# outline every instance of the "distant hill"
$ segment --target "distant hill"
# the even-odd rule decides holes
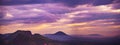
[[[60,41],[69,41],[73,39],[72,37],[61,31],[59,31],[54,34],[45,34],[44,36],[53,40]]]
[[[61,31],[59,31],[54,34],[55,35],[67,35],[67,34]]]

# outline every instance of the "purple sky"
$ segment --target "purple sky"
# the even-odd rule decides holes
[[[46,34],[49,33],[54,33],[58,31],[63,31],[68,34],[73,35],[81,35],[96,34],[100,34],[104,36],[115,36],[120,34],[119,32],[120,32],[120,1],[118,0],[91,0],[93,1],[85,0],[43,0],[35,0],[37,1],[31,0],[2,0],[3,3],[0,4],[1,5],[0,8],[0,31],[1,29],[0,33],[8,33],[13,32],[17,30],[29,30],[33,32],[34,33]]]

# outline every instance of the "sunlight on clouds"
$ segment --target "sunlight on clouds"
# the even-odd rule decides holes
[[[78,12],[81,13],[79,12],[84,13],[119,13],[120,12],[119,9],[114,10],[116,9],[112,9],[112,5],[110,4],[111,5],[106,5],[94,6],[83,5],[79,5],[74,9],[78,10],[77,14]],[[81,11],[82,10],[84,11]]]
[[[43,16],[54,18],[57,18],[55,14],[50,13],[50,12],[51,10],[52,9],[55,11],[56,10],[58,9],[56,8],[57,9],[53,8],[50,7],[46,5],[48,4],[43,5],[39,4],[34,4],[30,5],[21,5],[17,6],[19,5],[15,6],[17,5],[13,6],[5,6],[10,10],[8,12],[14,16],[16,16],[12,18],[31,18]],[[52,5],[55,6],[57,5]],[[51,5],[50,3],[49,5]],[[50,10],[49,12],[48,10],[49,10]],[[34,6],[33,7],[33,5],[34,5]],[[63,7],[62,6],[62,8],[63,8]],[[50,9],[48,9],[48,8],[49,8]],[[60,9],[59,8],[59,10],[60,10]],[[16,17],[17,16],[19,17]]]
[[[75,17],[75,15],[68,15],[69,18],[71,18]]]
[[[24,28],[22,26],[25,24],[21,23],[17,24],[19,23],[15,24],[10,24],[5,26],[1,26],[0,30],[2,30],[1,34],[2,33],[7,33],[14,32],[19,29],[20,29]]]
[[[32,11],[39,12],[45,12],[45,11],[41,9],[33,8]]]
[[[98,7],[98,11],[108,12],[111,13],[119,13],[120,11],[119,9],[114,10],[116,9],[112,9],[112,6],[110,5],[103,5],[101,6],[96,6],[97,9]]]
[[[89,23],[74,23],[72,24],[68,24],[66,25],[71,27],[76,26],[80,26],[83,25],[81,26],[86,25]]]
[[[15,32],[17,30],[28,30],[33,31],[33,33],[37,31],[43,30],[47,28],[49,28],[50,25],[48,24],[25,24],[21,23],[17,23],[15,24],[10,24],[5,26],[1,26],[2,28],[0,29],[4,31],[1,32],[3,33],[7,32],[5,33],[11,32]]]
[[[44,34],[53,32],[62,31],[68,32],[68,34],[72,34],[75,33],[79,35],[80,34],[97,33],[95,34],[99,33],[108,34],[107,32],[111,31],[110,30],[114,31],[119,29],[120,27],[119,25],[114,25],[116,20],[117,19],[106,19],[106,16],[104,20],[103,17],[99,19],[94,18],[94,15],[92,18],[91,14],[99,14],[97,15],[105,13],[105,14],[112,13],[116,13],[114,14],[118,13],[119,15],[120,9],[112,9],[111,5],[102,5],[98,6],[86,5],[79,5],[73,8],[65,6],[61,4],[34,4],[34,6],[32,5],[28,5],[12,6],[8,6],[9,10],[10,10],[7,14],[6,12],[6,17],[4,18],[15,18],[15,20],[16,21],[14,21],[7,25],[1,26],[3,31],[1,32],[5,33],[9,32],[13,32],[19,29],[28,30],[32,31],[34,33],[39,33],[43,34],[44,32]],[[90,21],[85,21],[85,23],[83,19],[83,22],[79,22],[73,23],[71,22],[75,19],[73,18],[79,18],[81,21],[83,17],[84,18],[86,19],[84,20],[94,19]],[[55,18],[55,21],[54,22],[50,22],[47,20],[54,20]],[[41,18],[41,16],[43,16],[42,21],[41,20],[39,22],[39,19],[42,19]],[[24,20],[17,20],[16,18],[18,18],[22,19]],[[28,19],[33,19],[32,21],[31,21]],[[27,22],[28,21],[28,24],[23,22]],[[31,22],[35,22],[34,21],[38,23],[33,23]],[[25,20],[22,18],[26,18],[26,20]],[[33,18],[37,18],[38,20],[35,19]],[[75,31],[72,33],[70,32]],[[77,32],[79,33],[76,33]]]
[[[50,27],[50,25],[48,24],[41,24],[39,25],[38,25],[34,27],[33,26],[33,30],[42,30]]]
[[[99,8],[104,11],[111,10],[109,9],[113,8],[105,5],[100,5],[102,6],[96,6]]]
[[[109,26],[106,28],[115,28],[119,29],[120,27],[120,25],[116,25],[114,26]]]
[[[57,23],[62,23],[60,24],[64,23],[67,23],[71,21],[72,20],[65,18],[67,19],[62,18],[64,19],[57,20]]]
[[[75,8],[77,9],[82,8],[80,9],[85,9],[92,6],[92,5],[85,4],[83,5],[79,5]]]
[[[19,29],[28,30],[30,30],[34,33],[39,33],[44,34],[52,32],[53,33],[55,31],[61,31],[59,30],[67,32],[68,34],[73,34],[75,32],[76,32],[77,31],[75,31],[72,33],[70,32],[74,30],[79,30],[77,32],[83,32],[85,33],[76,33],[79,34],[88,34],[89,33],[87,32],[85,31],[91,30],[93,30],[89,32],[90,33],[98,33],[102,34],[100,32],[102,32],[102,30],[106,30],[109,31],[109,29],[119,29],[120,27],[120,26],[102,26],[97,24],[102,24],[97,22],[103,22],[104,25],[104,21],[107,21],[105,20],[98,20],[94,21],[86,22],[80,23],[74,23],[66,24],[62,22],[46,23],[39,24],[41,23],[35,24],[23,24],[21,23],[17,24],[13,24],[6,26],[2,26],[3,28],[1,29],[5,31],[2,32],[9,32],[11,29],[12,31],[11,32],[13,32]],[[95,26],[91,24],[96,24],[99,26]],[[107,34],[105,32],[103,34]],[[108,20],[110,20],[109,18]],[[110,23],[112,23],[111,21]],[[107,25],[107,22],[106,23]],[[97,32],[94,32],[95,31]]]
[[[15,17],[11,14],[9,13],[8,13],[6,13],[4,19],[7,19]]]
[[[64,14],[67,15],[71,15],[68,17],[75,17],[73,16],[81,13],[88,13],[90,11],[85,10],[83,11],[77,11],[70,13]]]
[[[120,9],[116,10],[112,10],[112,12],[119,13],[120,13]]]
[[[115,24],[115,22],[108,22],[106,21],[116,20],[114,19],[105,19],[103,20],[98,20],[90,21],[89,24],[98,25],[106,25],[104,24],[108,25],[111,24]]]
[[[82,28],[77,28],[77,30],[91,30],[95,27],[80,27]]]

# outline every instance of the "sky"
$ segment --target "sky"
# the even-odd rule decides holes
[[[105,36],[115,36],[120,35],[120,4],[120,0],[2,0],[0,4],[0,32],[1,34],[10,33],[14,32],[18,30],[28,30],[32,31],[32,33],[46,34],[50,34],[54,33],[58,31],[62,31],[70,35],[82,35],[95,34],[99,34]]]

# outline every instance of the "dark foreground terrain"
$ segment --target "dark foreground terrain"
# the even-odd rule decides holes
[[[61,31],[54,33],[56,34],[49,34],[43,35],[37,34],[33,34],[29,31],[23,31],[19,30],[13,33],[5,34],[0,34],[0,45],[120,45],[120,36],[113,37],[109,38],[92,38],[84,37],[70,36],[64,33],[65,32],[59,32]]]

